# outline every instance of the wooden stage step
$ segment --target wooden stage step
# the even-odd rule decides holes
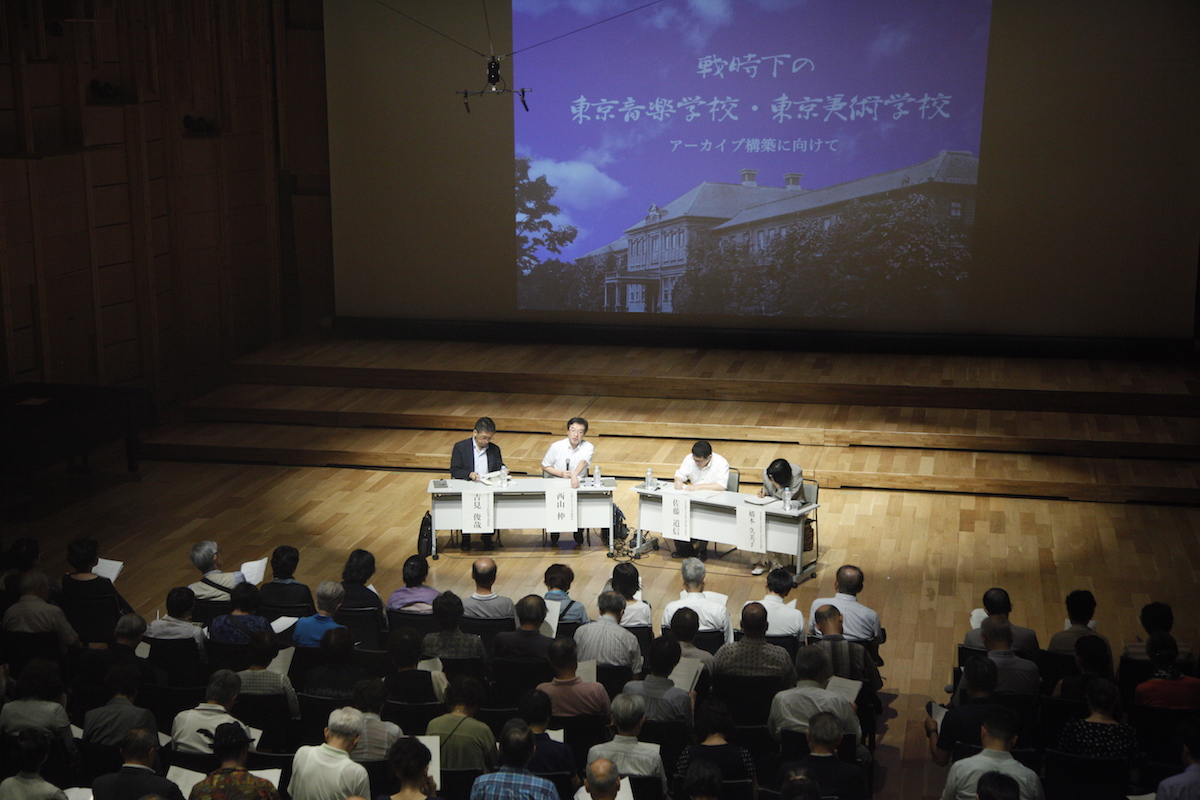
[[[315,386],[231,384],[177,409],[180,420],[283,423],[338,427],[381,427],[469,431],[480,414],[490,414],[503,433],[515,431],[559,435],[566,419],[578,415],[589,419],[591,436],[694,438],[839,446],[890,447],[1107,457],[1200,460],[1200,419],[1187,417],[940,408],[671,399],[665,412],[662,399],[643,398]]]
[[[823,486],[934,491],[973,494],[1048,497],[1089,501],[1200,504],[1200,462],[1089,458],[1035,454],[1007,454],[942,450],[727,441],[712,437],[714,448],[741,469],[743,484],[758,484],[761,468],[778,456],[798,462]],[[447,470],[451,446],[464,435],[462,431],[335,427],[246,423],[197,423],[177,424],[157,431],[142,447],[147,459],[211,460],[309,465],[343,465],[398,469]],[[672,474],[689,448],[678,439],[655,437],[596,436],[597,462],[605,474],[631,479],[641,478],[649,466],[660,478]],[[514,472],[538,474],[542,455],[555,437],[546,433],[506,433],[498,442],[504,450],[506,462]]]

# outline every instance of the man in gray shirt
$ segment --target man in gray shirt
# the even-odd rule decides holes
[[[493,586],[497,576],[497,564],[491,557],[484,557],[474,561],[472,565],[472,578],[475,583],[475,591],[471,596],[463,599],[464,617],[476,619],[493,619],[512,618],[515,624],[517,619],[513,601],[509,598],[500,596],[494,593]]]
[[[622,690],[624,694],[643,696],[645,700],[645,719],[654,722],[683,722],[689,731],[692,725],[692,700],[689,692],[675,686],[669,677],[681,659],[681,649],[679,643],[671,636],[660,636],[651,643],[647,655],[648,673],[644,680],[627,682]]]

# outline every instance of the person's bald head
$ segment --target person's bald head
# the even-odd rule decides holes
[[[619,790],[621,776],[615,764],[607,759],[602,758],[592,761],[585,770],[585,787],[592,800],[614,800]]]
[[[757,638],[765,637],[768,626],[767,613],[765,608],[761,603],[753,602],[744,606],[741,613],[741,627],[746,637]]]
[[[472,567],[472,578],[478,587],[485,588],[490,590],[496,580],[497,572],[497,565],[493,558],[487,557],[481,557],[473,562]]]
[[[821,606],[814,612],[813,619],[814,623],[823,635],[839,635],[843,633],[843,618],[840,611],[836,606],[826,604]]]

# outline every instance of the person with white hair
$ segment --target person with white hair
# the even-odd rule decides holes
[[[203,574],[201,580],[189,585],[198,600],[208,600],[225,601],[230,599],[233,587],[246,582],[244,575],[239,571],[223,573],[221,555],[218,544],[214,541],[207,540],[196,543],[191,549],[190,558],[191,564]]]
[[[681,566],[681,576],[684,587],[684,591],[680,598],[668,604],[664,609],[661,622],[662,627],[669,628],[671,620],[677,610],[685,607],[693,609],[699,617],[699,631],[721,630],[724,634],[726,644],[734,641],[733,624],[729,613],[724,603],[709,599],[704,592],[706,573],[705,565],[697,558],[691,557],[684,560]]]
[[[350,796],[370,797],[370,782],[365,768],[350,758],[366,726],[363,712],[348,706],[331,711],[324,731],[325,743],[317,746],[300,746],[294,758],[292,776],[287,788],[292,800],[343,800]]]

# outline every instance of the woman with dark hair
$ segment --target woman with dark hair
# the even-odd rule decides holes
[[[354,648],[354,638],[348,629],[339,627],[328,630],[322,636],[320,648],[323,665],[309,670],[304,684],[306,693],[321,696],[348,700],[352,697],[354,688],[357,682],[370,677],[366,670],[352,664]]]
[[[414,737],[402,737],[394,742],[388,754],[388,758],[401,788],[398,792],[390,796],[390,800],[423,800],[436,797],[437,786],[427,771],[432,758],[429,749],[420,741]],[[389,795],[381,795],[375,800],[389,800]]]
[[[425,634],[422,643],[422,657],[427,658],[437,657],[455,659],[486,659],[486,654],[480,635],[460,631],[460,625],[464,612],[462,600],[454,593],[447,591],[439,595],[432,603],[433,614],[442,630]]]
[[[120,608],[120,614],[134,613],[133,609],[116,590],[111,580],[96,574],[91,570],[98,564],[98,542],[91,538],[83,538],[69,543],[67,550],[67,560],[73,571],[64,575],[62,583],[62,597],[67,598],[100,598],[115,597]]]
[[[74,739],[64,704],[65,691],[60,668],[56,662],[48,659],[32,659],[26,665],[18,679],[15,689],[16,698],[0,708],[0,734],[11,735],[32,729],[62,740],[68,754],[75,753]]]
[[[372,553],[363,549],[356,549],[349,555],[342,574],[342,584],[345,591],[345,597],[342,603],[342,608],[375,608],[382,612],[383,603],[378,594],[368,588],[369,582],[375,571],[375,559]]]
[[[1090,714],[1086,719],[1069,721],[1063,729],[1058,748],[1064,752],[1082,756],[1102,758],[1120,758],[1132,756],[1137,748],[1138,741],[1134,728],[1115,719],[1121,695],[1117,686],[1107,679],[1095,677],[1087,684],[1086,693]]]
[[[260,631],[252,634],[249,639],[249,656],[250,664],[248,668],[237,673],[241,681],[240,695],[284,695],[287,699],[290,713],[293,719],[299,719],[298,698],[288,676],[274,671],[268,668],[280,650],[278,639],[272,631]]]
[[[639,573],[636,566],[631,563],[623,562],[614,566],[610,583],[611,589],[625,597],[626,607],[620,622],[621,627],[652,626],[652,610],[650,605],[637,597],[641,589]]]
[[[442,671],[432,672],[418,668],[422,655],[423,637],[415,628],[404,626],[392,632],[387,643],[388,652],[396,671],[385,677],[386,696],[390,700],[413,703],[440,702],[444,700],[448,680]]]
[[[676,768],[676,774],[686,775],[690,764],[698,760],[710,761],[718,767],[725,781],[751,779],[752,797],[757,798],[758,786],[754,762],[748,750],[728,742],[735,732],[735,725],[729,709],[723,701],[712,699],[701,704],[695,713],[693,735],[696,743],[688,746],[680,755]]]
[[[299,563],[299,552],[294,546],[282,545],[275,548],[270,561],[274,579],[269,583],[264,583],[260,589],[262,606],[292,606],[307,605],[305,613],[292,614],[294,616],[306,616],[315,613],[313,597],[309,587],[295,579],[294,575]]]
[[[228,644],[249,644],[252,634],[262,632],[272,632],[269,620],[257,614],[260,604],[260,594],[258,588],[252,584],[244,582],[232,588],[230,596],[234,607],[231,613],[217,616],[210,624],[208,631],[209,639],[214,642]]]

